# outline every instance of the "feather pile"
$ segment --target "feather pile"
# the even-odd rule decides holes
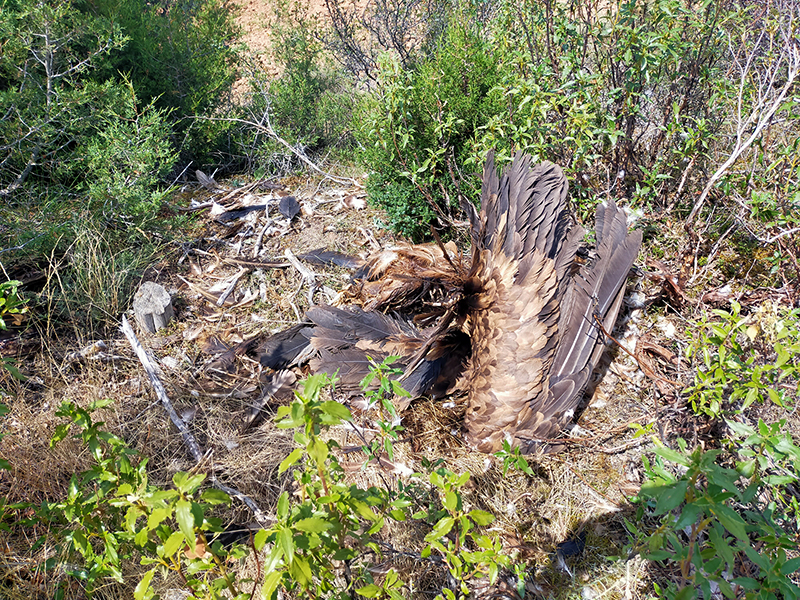
[[[550,162],[532,166],[528,156],[518,154],[508,170],[498,177],[491,154],[484,169],[480,212],[471,203],[463,203],[471,225],[472,256],[461,256],[454,244],[410,245],[379,253],[359,265],[348,295],[354,305],[345,307],[315,306],[307,312],[305,321],[268,339],[260,351],[261,364],[276,370],[307,363],[312,371],[338,375],[338,388],[356,394],[373,361],[378,362],[389,356],[399,356],[400,382],[412,397],[425,395],[437,398],[457,391],[467,396],[466,436],[469,443],[482,452],[497,452],[506,439],[527,453],[547,445],[570,423],[605,346],[601,328],[611,332],[622,304],[626,279],[641,246],[641,232],[628,233],[625,213],[610,200],[597,207],[594,254],[587,260],[577,259],[585,235],[566,210],[568,182],[560,168]]]

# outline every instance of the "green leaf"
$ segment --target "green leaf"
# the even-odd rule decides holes
[[[446,509],[451,512],[455,512],[457,508],[458,504],[458,496],[454,491],[450,491],[445,494],[445,497],[443,503]]]
[[[342,421],[348,421],[352,420],[352,416],[348,408],[336,401],[327,401],[322,403],[320,407],[323,412]]]
[[[147,542],[150,529],[146,528],[143,528],[138,531],[134,537],[134,542],[139,548],[144,547]]]
[[[662,514],[670,511],[678,507],[685,499],[688,486],[688,481],[682,480],[669,485],[653,488],[652,492],[657,492],[657,501],[655,514]]]
[[[265,529],[261,529],[254,534],[253,543],[256,551],[261,551],[266,543],[268,537],[268,533]]]
[[[264,583],[262,587],[262,597],[266,600],[272,600],[276,597],[276,593],[275,593],[283,575],[283,571],[273,571],[268,573],[264,580]]]
[[[147,600],[152,597],[152,590],[150,590],[150,583],[156,570],[155,568],[154,568],[147,572],[137,585],[134,591],[134,600]]]
[[[194,546],[194,539],[187,540],[184,535],[180,530],[172,533],[164,543],[163,548],[163,556],[166,558],[173,556],[184,543],[189,544],[192,549]]]
[[[301,584],[301,586],[307,587],[312,581],[312,574],[309,562],[303,556],[296,556],[290,567],[290,572],[297,582]]]
[[[670,558],[675,555],[673,552],[665,550],[655,550],[646,554],[646,559],[653,561],[660,561]]]
[[[113,399],[109,398],[105,398],[103,399],[98,399],[91,402],[88,407],[88,411],[92,412],[98,409],[105,408],[113,403]]]
[[[380,587],[374,584],[369,584],[363,587],[356,590],[357,594],[369,598],[377,598],[382,591]]]
[[[295,557],[295,545],[292,530],[285,528],[280,530],[278,537],[278,542],[286,559],[287,565],[292,565]]]
[[[309,455],[316,463],[320,467],[324,465],[329,453],[329,449],[327,443],[326,443],[320,439],[316,439],[309,451]]]
[[[486,511],[476,509],[469,512],[468,515],[477,525],[481,526],[485,526],[491,524],[495,520],[495,516],[491,513]]]
[[[655,449],[656,454],[661,457],[672,462],[686,466],[689,466],[689,459],[684,454],[663,446],[662,446]]]
[[[425,541],[429,542],[439,540],[448,534],[453,528],[455,521],[452,517],[444,517],[437,522],[433,530],[429,534],[425,536]]]
[[[749,543],[745,527],[745,523],[741,516],[728,506],[723,504],[714,504],[709,508],[712,512],[719,520],[723,527],[739,539]]]
[[[275,544],[271,550],[264,563],[264,571],[268,573],[272,572],[277,569],[282,557],[284,556],[283,549],[280,544]]]
[[[200,497],[201,499],[211,505],[230,504],[230,498],[227,493],[224,492],[215,488],[210,488],[203,491]]]
[[[195,538],[194,529],[195,522],[193,513],[192,512],[192,503],[183,499],[177,500],[175,514],[181,531],[184,535],[189,546],[193,547]]]
[[[780,571],[782,575],[790,575],[794,573],[800,569],[800,556],[789,560],[781,566]]]
[[[200,474],[190,475],[184,472],[178,472],[173,477],[173,482],[179,491],[184,494],[191,494],[199,487],[204,480],[206,476],[205,474]]]
[[[675,596],[675,600],[688,600],[698,597],[697,590],[690,586],[686,586],[678,592]]]
[[[284,520],[288,516],[289,504],[288,492],[283,492],[279,498],[277,505],[277,515],[280,520]]]
[[[279,474],[283,473],[294,465],[302,456],[303,452],[303,448],[296,448],[279,464]]]
[[[744,550],[749,559],[756,565],[762,569],[765,573],[770,571],[771,564],[767,557],[763,555],[749,545],[745,545]]]
[[[172,508],[168,507],[162,507],[158,508],[154,508],[148,517],[147,526],[150,530],[154,529],[166,519],[172,515]]]
[[[680,530],[695,523],[699,515],[703,513],[703,509],[698,504],[690,503],[683,507],[679,516],[674,526],[674,530]]]
[[[321,533],[333,527],[333,524],[320,518],[314,517],[299,520],[293,525],[297,529],[309,533]]]

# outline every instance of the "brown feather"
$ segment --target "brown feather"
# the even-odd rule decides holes
[[[529,452],[559,433],[573,417],[588,380],[604,348],[598,320],[610,331],[621,306],[625,280],[642,241],[640,232],[628,234],[624,213],[610,201],[597,207],[595,256],[584,264],[576,260],[584,232],[566,212],[567,182],[561,169],[550,162],[532,166],[529,157],[519,154],[499,177],[490,152],[484,169],[480,211],[466,201],[463,206],[471,225],[472,253],[468,263],[452,244],[401,246],[368,258],[355,274],[353,283],[342,297],[356,305],[347,309],[324,306],[311,307],[304,322],[264,344],[270,354],[261,360],[267,366],[310,360],[312,370],[339,375],[339,388],[356,394],[372,360],[379,362],[391,355],[400,356],[397,364],[404,372],[399,381],[414,395],[444,395],[457,387],[467,393],[466,439],[481,451],[497,452],[505,439]],[[435,325],[422,329],[413,323]]]
[[[603,346],[595,315],[611,327],[616,318],[624,289],[624,282],[641,243],[641,233],[627,234],[624,213],[611,203],[598,209],[597,258],[589,265],[576,269],[573,262],[583,233],[566,214],[567,181],[558,167],[547,162],[531,168],[526,157],[517,156],[509,169],[499,179],[485,172],[482,211],[470,213],[473,239],[477,240],[468,284],[472,311],[466,319],[472,341],[472,355],[460,387],[468,392],[467,440],[483,452],[499,451],[505,438],[529,451],[539,446],[541,441],[554,437],[572,419],[588,379],[598,362]],[[486,169],[493,168],[490,156]]]

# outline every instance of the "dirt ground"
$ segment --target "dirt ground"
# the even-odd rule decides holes
[[[253,348],[236,353],[244,341],[257,341],[298,321],[311,302],[332,302],[349,281],[349,272],[339,267],[304,266],[313,271],[315,286],[285,259],[287,249],[295,255],[320,247],[358,255],[398,242],[380,226],[381,213],[364,206],[363,179],[351,179],[350,183],[298,177],[284,181],[281,190],[269,182],[211,187],[189,184],[171,202],[184,207],[212,205],[199,211],[202,224],[167,259],[149,269],[146,278],[164,286],[172,296],[176,314],[169,328],[150,335],[134,324],[139,341],[152,354],[168,395],[179,414],[183,415],[206,457],[201,468],[251,498],[267,515],[290,482],[276,470],[293,445],[290,435],[274,427],[272,415],[288,398],[269,400],[258,423],[244,428],[271,374],[261,368]],[[452,471],[473,473],[465,501],[494,513],[504,544],[531,565],[530,592],[540,597],[577,591],[589,595],[636,598],[645,581],[628,566],[609,564],[605,556],[618,552],[625,540],[622,521],[641,482],[641,453],[649,446],[649,437],[634,438],[629,424],[648,422],[654,413],[651,384],[626,353],[609,353],[604,375],[576,428],[568,434],[565,451],[534,460],[535,479],[514,471],[504,476],[502,460],[471,451],[463,441],[464,398],[445,402],[417,401],[402,416],[409,437],[397,445],[392,477],[422,471],[422,459],[442,458]],[[115,402],[100,415],[108,427],[149,458],[150,480],[155,485],[168,485],[175,472],[199,468],[152,391],[152,387],[126,339],[119,334],[103,341],[106,349],[96,353],[96,339],[51,346],[28,370],[34,376],[19,388],[10,407],[13,415],[7,435],[0,443],[3,456],[15,456],[12,484],[19,498],[35,502],[58,499],[72,472],[87,468],[90,462],[77,441],[64,441],[51,453],[46,444],[59,420],[53,413],[65,398],[83,405],[109,396]],[[652,323],[641,311],[641,281],[630,281],[630,304],[619,332],[621,342],[631,349]],[[553,562],[553,549],[578,531],[587,533],[586,551],[564,570]],[[342,458],[355,481],[368,485],[385,480],[385,468],[364,464],[364,456],[354,452]],[[385,532],[398,547],[412,547],[425,532],[404,528]],[[300,201],[302,212],[290,221],[277,211],[281,196],[291,193]],[[255,517],[245,505],[235,501],[226,521],[251,524]],[[333,431],[342,447],[357,447],[363,442],[349,430]],[[682,419],[662,406],[663,428],[669,429]],[[369,429],[376,414],[354,412],[360,424]],[[236,218],[227,218],[256,205],[268,206]],[[404,566],[416,577],[419,565]],[[177,585],[167,579],[162,593]],[[50,469],[41,469],[42,460],[51,460]],[[233,290],[221,303],[223,292]]]

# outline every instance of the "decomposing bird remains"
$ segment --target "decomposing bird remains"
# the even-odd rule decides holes
[[[463,207],[470,219],[472,248],[470,257],[460,254],[453,243],[405,247],[384,251],[362,263],[346,296],[352,302],[346,306],[312,306],[304,321],[269,338],[261,349],[261,364],[276,370],[307,363],[312,371],[338,375],[337,388],[356,394],[371,362],[399,355],[400,381],[413,397],[464,394],[467,403],[466,428],[468,442],[482,452],[497,452],[506,438],[527,453],[551,441],[571,420],[604,348],[603,330],[612,331],[622,302],[626,279],[641,244],[641,232],[628,233],[625,213],[609,199],[597,208],[594,251],[587,256],[583,230],[566,210],[567,180],[559,167],[550,163],[531,165],[529,156],[519,155],[500,177],[490,154],[484,169],[480,213],[468,202]]]

